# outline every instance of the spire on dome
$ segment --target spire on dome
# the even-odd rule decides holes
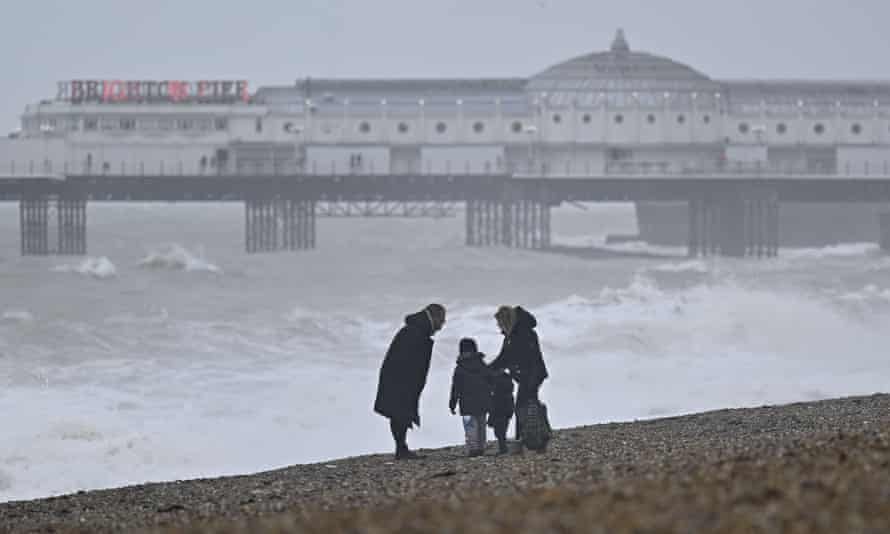
[[[619,28],[613,41],[611,47],[611,52],[629,52],[630,50],[629,46],[624,33],[623,29]]]

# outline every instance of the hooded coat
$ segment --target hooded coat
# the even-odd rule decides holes
[[[489,412],[491,406],[492,378],[491,372],[484,362],[482,353],[465,353],[460,355],[454,372],[449,406],[452,412],[459,403],[461,416],[480,416]]]
[[[383,416],[404,424],[420,424],[419,411],[419,400],[426,383],[431,361],[433,344],[431,337],[433,333],[431,322],[426,312],[422,311],[405,317],[405,324],[397,333],[391,343],[381,367],[374,411]]]
[[[493,381],[492,404],[490,415],[490,419],[501,419],[505,421],[509,420],[514,414],[514,396],[513,398],[514,387],[512,378],[507,374],[503,372],[495,372],[493,375]]]
[[[529,312],[518,305],[516,309],[516,321],[511,331],[505,335],[500,354],[489,366],[494,370],[508,369],[520,385],[517,397],[517,403],[521,402],[529,395],[535,394],[543,381],[549,376],[540,347],[538,336],[534,329],[537,325],[536,318]]]

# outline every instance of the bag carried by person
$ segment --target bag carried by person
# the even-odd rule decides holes
[[[544,452],[552,435],[552,430],[548,418],[546,405],[538,400],[530,400],[517,409],[517,422],[520,426],[520,439],[523,445],[528,449],[540,452]]]

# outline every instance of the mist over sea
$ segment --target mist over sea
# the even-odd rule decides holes
[[[463,247],[463,217],[440,220],[319,219],[317,251],[248,255],[243,252],[243,207],[239,204],[93,204],[88,207],[89,257],[19,257],[17,204],[0,203],[0,500],[5,501],[144,482],[234,474],[371,452],[392,452],[387,422],[371,412],[382,353],[405,315],[437,300],[449,308],[448,324],[435,343],[433,367],[422,400],[422,430],[408,434],[411,446],[428,447],[462,442],[461,424],[448,413],[447,394],[459,337],[476,336],[484,353],[495,355],[501,343],[492,315],[498,304],[522,304],[536,314],[551,377],[541,392],[557,427],[661,416],[706,410],[888,391],[890,380],[887,334],[890,323],[890,261],[871,243],[781,252],[777,260],[686,259],[682,257],[585,259],[541,252]],[[634,233],[633,207],[627,205],[599,205],[586,211],[567,206],[553,213],[554,242],[579,246],[602,244],[606,233]],[[616,249],[681,255],[684,251],[625,244]]]

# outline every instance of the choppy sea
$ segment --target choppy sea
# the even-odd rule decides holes
[[[17,205],[0,206],[0,500],[15,500],[144,482],[240,473],[392,449],[387,424],[371,412],[380,360],[403,316],[434,300],[449,307],[447,328],[437,336],[432,370],[422,400],[422,428],[408,436],[412,446],[427,447],[461,442],[461,424],[447,412],[447,394],[459,337],[475,336],[486,353],[494,355],[501,343],[492,315],[500,304],[522,304],[536,315],[551,378],[542,390],[555,426],[561,427],[889,390],[890,260],[871,244],[848,244],[816,249],[785,250],[774,260],[685,259],[681,251],[632,243],[613,246],[615,257],[591,259],[530,251],[464,248],[462,218],[435,220],[320,219],[317,251],[248,255],[243,251],[243,208],[236,204],[93,204],[88,208],[90,257],[19,257]],[[626,205],[597,205],[587,210],[563,207],[553,214],[554,241],[566,245],[603,247],[606,233],[634,233],[633,208]],[[649,252],[650,258],[625,257],[622,252]]]

